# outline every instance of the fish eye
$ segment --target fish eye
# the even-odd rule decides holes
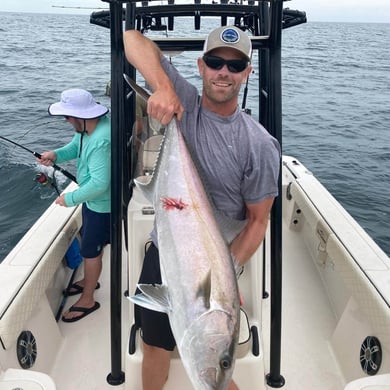
[[[225,370],[230,368],[231,366],[231,362],[232,364],[230,357],[225,357],[220,360],[220,365],[221,369]]]

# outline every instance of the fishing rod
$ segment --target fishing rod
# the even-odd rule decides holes
[[[22,145],[11,140],[3,136],[0,136],[0,139],[4,139],[3,140],[8,142],[25,150],[32,154],[36,157],[40,159],[42,158],[42,155],[37,152],[35,152]],[[60,172],[68,178],[74,182],[77,183],[77,181],[76,177],[61,167],[53,163],[52,166],[54,169]]]
[[[33,130],[37,129],[37,127],[45,126],[48,125],[53,124],[53,119],[50,120],[42,123],[39,123],[38,125],[34,122],[39,122],[43,119],[41,118],[37,118],[36,120],[31,122],[32,123],[34,123],[35,124],[28,129],[27,129],[25,133],[20,136],[16,141],[19,142],[21,142],[27,134]]]

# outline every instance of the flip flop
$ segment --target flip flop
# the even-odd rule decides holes
[[[67,289],[63,290],[63,294],[65,297],[77,295],[82,293],[84,288],[81,286],[76,283],[78,282],[74,283],[69,287]],[[98,281],[95,289],[99,289],[100,288],[100,284]],[[72,289],[75,291],[70,291],[68,290]]]
[[[70,318],[69,319],[62,316],[62,321],[67,322],[75,322],[83,318],[100,308],[100,304],[97,302],[95,302],[94,306],[90,308],[80,307],[75,306],[71,306],[68,311],[71,312],[81,312],[84,314],[80,314],[82,315],[76,317]]]

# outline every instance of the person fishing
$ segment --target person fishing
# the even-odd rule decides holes
[[[205,185],[217,210],[234,219],[248,221],[242,231],[235,237],[230,246],[234,266],[238,273],[259,247],[264,238],[273,201],[278,194],[278,179],[280,163],[280,145],[261,125],[239,108],[238,97],[241,86],[247,79],[252,69],[250,63],[252,47],[248,35],[235,26],[225,26],[212,30],[205,41],[203,55],[197,61],[199,73],[203,81],[202,93],[199,97],[198,90],[179,74],[153,42],[136,30],[129,30],[124,33],[124,46],[127,59],[143,76],[153,92],[148,101],[147,113],[165,125],[176,115],[191,154],[195,157],[205,177]],[[142,378],[144,390],[162,389],[168,377],[171,351],[176,347],[167,314],[135,306],[136,324],[142,329],[143,351]],[[155,228],[151,234],[153,242],[145,256],[139,284],[161,284],[157,237]],[[232,380],[228,390],[239,389]]]
[[[65,293],[69,296],[81,294],[79,300],[64,313],[61,319],[65,322],[74,322],[83,318],[99,308],[100,304],[94,300],[94,291],[100,286],[98,281],[102,268],[103,247],[110,242],[111,180],[111,130],[108,108],[96,102],[90,92],[82,89],[69,89],[62,92],[61,101],[50,105],[48,111],[51,116],[63,116],[69,124],[73,126],[75,133],[70,143],[58,149],[43,152],[37,161],[47,166],[57,163],[77,159],[77,180],[79,187],[73,191],[58,196],[54,203],[64,207],[70,207],[82,204],[81,254],[83,258],[84,270],[84,278],[71,285]]]

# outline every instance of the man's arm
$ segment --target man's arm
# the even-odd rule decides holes
[[[273,204],[274,198],[268,198],[258,203],[252,204],[246,204],[247,210],[247,216],[248,222],[244,229],[240,233],[233,241],[230,247],[231,252],[235,259],[238,265],[244,265],[255,252],[263,240],[264,239],[268,223],[269,215]]]
[[[147,111],[150,116],[156,119],[163,124],[168,124],[175,114],[180,121],[183,112],[183,108],[179,99],[174,89],[173,85],[161,64],[161,58],[162,54],[160,50],[154,42],[144,36],[138,30],[129,30],[124,33],[124,47],[127,60],[141,73],[146,81],[152,89],[153,93],[149,99]]]
[[[111,147],[109,142],[103,142],[91,152],[88,158],[88,163],[89,179],[72,192],[67,192],[64,196],[65,206],[74,206],[94,199],[101,194],[108,190],[111,182]]]

